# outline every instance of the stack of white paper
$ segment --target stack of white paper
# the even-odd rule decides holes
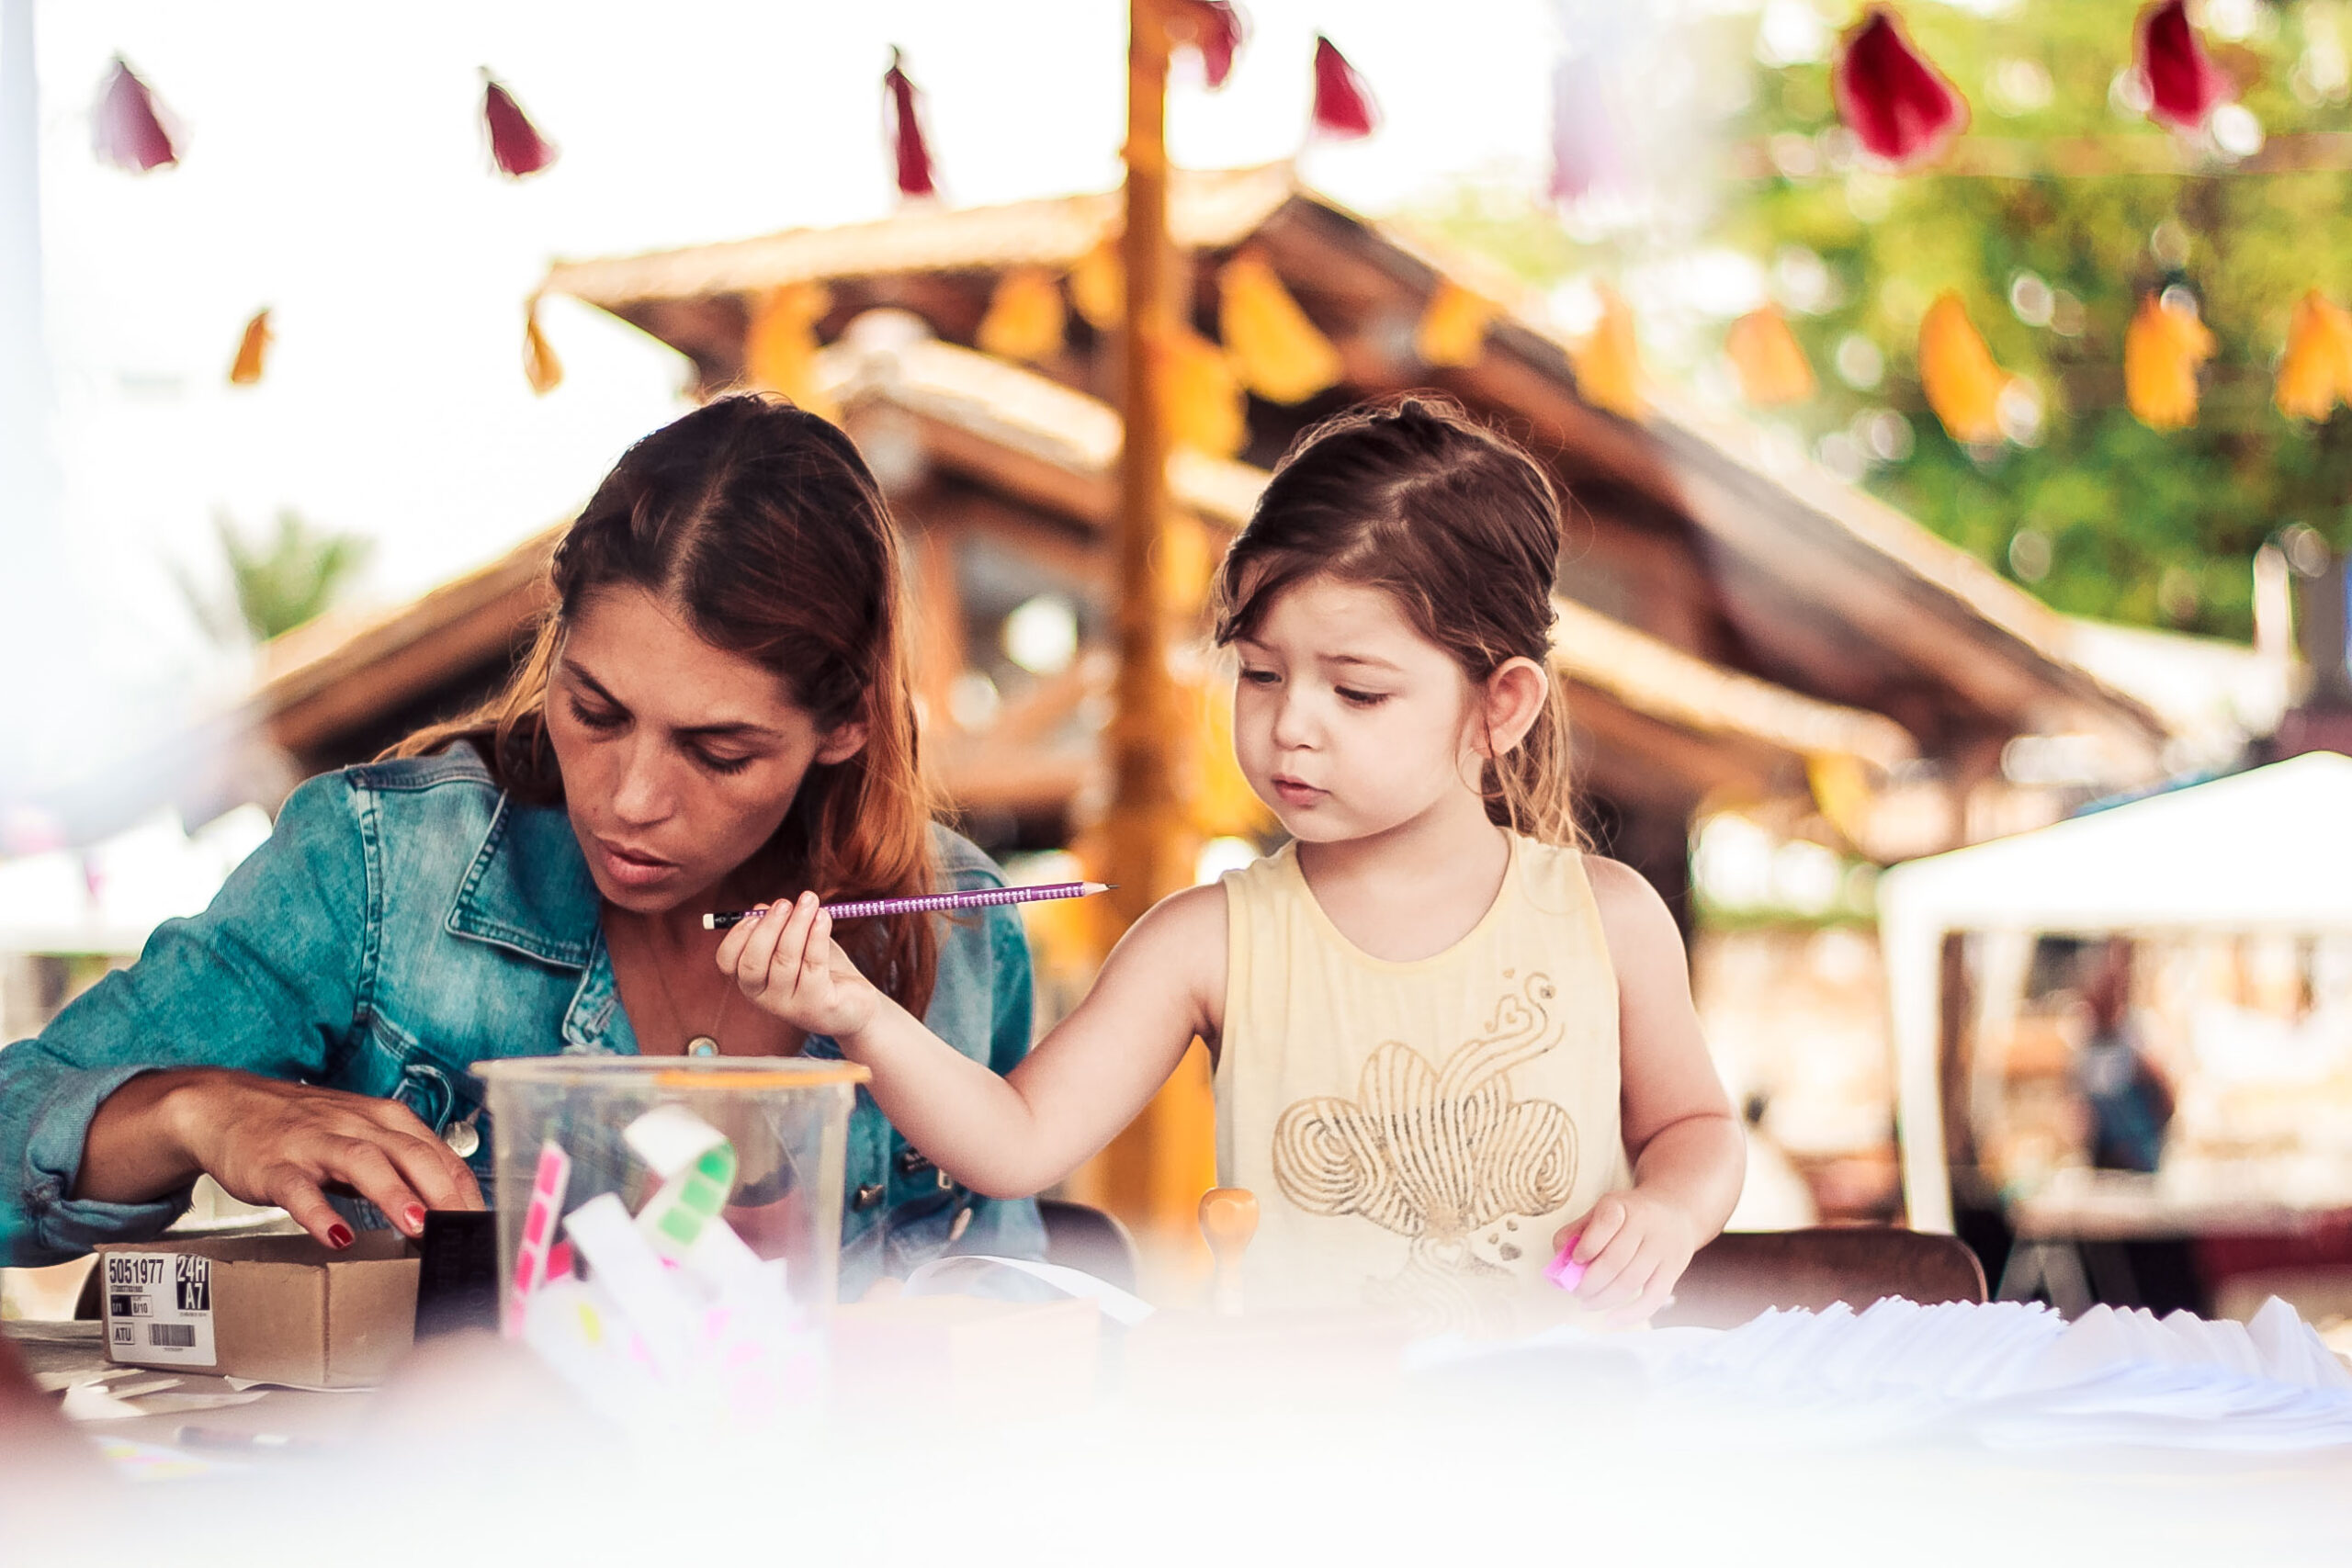
[[[2288,1450],[2352,1442],[2352,1376],[2286,1303],[2273,1297],[2249,1325],[2098,1307],[2070,1324],[2047,1307],[2016,1303],[1919,1304],[1890,1298],[1858,1314],[1841,1305],[1821,1312],[1773,1310],[1734,1330],[1674,1329],[1606,1337],[1562,1328],[1513,1347],[1427,1346],[1415,1360],[1423,1367],[1601,1347],[1641,1363],[1654,1394],[1645,1415],[1657,1424],[1697,1427],[1717,1436],[1838,1441],[1941,1428],[2002,1446],[2131,1444],[2241,1450]]]

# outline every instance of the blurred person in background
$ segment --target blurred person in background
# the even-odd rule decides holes
[[[2085,953],[2082,993],[2089,1020],[2089,1032],[2076,1058],[2075,1079],[2088,1114],[2090,1162],[2097,1168],[2154,1173],[2159,1166],[2165,1133],[2175,1112],[2176,1098],[2167,1077],[2153,1059],[2131,1014],[2132,949],[2128,940],[2114,938]]]

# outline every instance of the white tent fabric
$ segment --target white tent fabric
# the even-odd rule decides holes
[[[1939,1089],[1939,951],[1951,931],[2098,933],[2210,931],[2312,933],[2352,931],[2352,759],[2332,753],[2311,754],[1894,868],[1878,884],[1878,907],[1897,1077],[1897,1127],[1907,1212],[1915,1229],[1950,1231],[1953,1221]]]

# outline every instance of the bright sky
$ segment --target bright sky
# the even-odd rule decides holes
[[[556,300],[542,314],[568,380],[545,400],[530,394],[520,373],[521,305],[551,258],[657,248],[880,216],[892,209],[879,82],[894,42],[925,94],[939,175],[950,201],[977,204],[1113,185],[1124,110],[1124,6],[1102,0],[1029,0],[1009,7],[936,0],[849,6],[790,0],[674,0],[671,5],[432,3],[383,11],[314,3],[35,0],[48,333],[67,537],[105,606],[119,673],[184,672],[205,654],[164,563],[215,574],[214,513],[257,530],[282,507],[379,541],[364,594],[395,600],[430,586],[574,509],[623,446],[676,412],[683,361],[600,313]],[[1437,14],[1413,0],[1248,0],[1254,32],[1225,92],[1180,85],[1170,108],[1177,160],[1201,167],[1261,162],[1298,152],[1307,112],[1313,34],[1326,29],[1373,85],[1386,123],[1371,143],[1311,149],[1308,175],[1344,200],[1376,212],[1467,172],[1542,177],[1555,25],[1544,0],[1482,0]],[[142,73],[183,130],[181,166],[138,177],[99,164],[90,152],[89,109],[117,51]],[[497,72],[563,155],[548,175],[513,185],[492,174],[478,114],[482,65]],[[267,304],[277,339],[259,388],[230,388],[224,376],[245,319]]]

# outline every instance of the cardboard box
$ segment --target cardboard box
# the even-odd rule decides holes
[[[334,1252],[301,1235],[111,1244],[99,1247],[97,1266],[107,1356],[118,1364],[327,1388],[365,1387],[379,1382],[413,1343],[420,1263],[402,1236],[382,1231],[361,1233],[348,1249]]]

